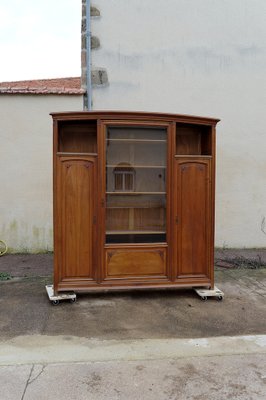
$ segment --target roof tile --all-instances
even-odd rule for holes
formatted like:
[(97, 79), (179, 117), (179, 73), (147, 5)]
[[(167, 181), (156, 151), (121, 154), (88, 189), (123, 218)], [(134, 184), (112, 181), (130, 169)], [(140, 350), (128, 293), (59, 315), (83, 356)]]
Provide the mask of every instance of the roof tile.
[(69, 77), (67, 78), (46, 79), (34, 80), (21, 81), (5, 82), (0, 82), (0, 94), (49, 94), (68, 95), (72, 95), (83, 94), (85, 91), (81, 87), (81, 77)]

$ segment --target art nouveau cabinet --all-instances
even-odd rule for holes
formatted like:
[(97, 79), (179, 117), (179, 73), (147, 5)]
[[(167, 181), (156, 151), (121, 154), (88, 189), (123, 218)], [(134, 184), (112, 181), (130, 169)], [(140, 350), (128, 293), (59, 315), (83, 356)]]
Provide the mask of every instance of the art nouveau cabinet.
[(213, 286), (214, 222), (215, 140), (216, 119), (179, 115), (131, 112), (83, 112), (53, 113), (54, 135), (54, 292), (73, 290), (78, 291), (91, 291), (107, 289), (151, 288)]

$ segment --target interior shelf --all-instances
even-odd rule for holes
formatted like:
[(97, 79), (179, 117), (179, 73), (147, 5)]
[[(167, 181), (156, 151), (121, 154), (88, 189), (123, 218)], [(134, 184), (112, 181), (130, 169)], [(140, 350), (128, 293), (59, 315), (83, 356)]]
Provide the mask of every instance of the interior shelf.
[(186, 154), (188, 155), (181, 154), (177, 154), (176, 153), (175, 158), (198, 158), (207, 159), (211, 159), (212, 157), (211, 155), (207, 155), (191, 154)]
[(205, 155), (210, 156), (212, 153), (212, 130), (211, 126), (196, 125), (192, 124), (180, 123), (176, 123), (176, 155), (201, 156)]
[[(166, 169), (166, 166), (160, 165), (140, 165), (130, 164), (130, 167), (137, 168), (142, 168), (159, 169)], [(115, 168), (118, 166), (115, 164), (110, 164), (105, 166), (108, 168)]]
[(140, 139), (122, 138), (117, 138), (113, 139), (107, 138), (106, 140), (109, 142), (122, 142), (131, 143), (129, 142), (136, 143), (166, 143), (166, 140), (164, 139)]
[(109, 235), (126, 234), (166, 234), (166, 231), (147, 231), (149, 230), (144, 231), (126, 230), (120, 231), (116, 230), (118, 231), (106, 231), (106, 234)]
[(161, 210), (161, 209), (163, 210), (166, 208), (162, 206), (161, 207), (157, 206), (157, 207), (144, 206), (140, 205), (126, 206), (108, 206), (107, 204), (106, 209), (140, 209)]
[(78, 154), (91, 153), (97, 153), (97, 120), (79, 121), (60, 121), (58, 125), (58, 153), (72, 153)]
[(111, 195), (140, 195), (144, 194), (147, 195), (153, 194), (151, 195), (157, 195), (166, 194), (166, 192), (133, 192), (117, 191), (115, 192), (106, 192), (106, 194)]
[(57, 152), (56, 154), (59, 156), (95, 156), (93, 157), (97, 156), (97, 153), (83, 152), (77, 153), (79, 152)]

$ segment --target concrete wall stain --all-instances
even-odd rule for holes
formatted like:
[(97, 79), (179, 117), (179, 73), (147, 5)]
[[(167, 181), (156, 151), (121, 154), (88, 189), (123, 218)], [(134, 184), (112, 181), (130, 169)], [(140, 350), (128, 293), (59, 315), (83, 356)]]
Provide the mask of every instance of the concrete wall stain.
[(14, 232), (17, 232), (18, 224), (16, 220), (14, 220), (10, 225), (10, 231), (13, 232), (14, 235)]

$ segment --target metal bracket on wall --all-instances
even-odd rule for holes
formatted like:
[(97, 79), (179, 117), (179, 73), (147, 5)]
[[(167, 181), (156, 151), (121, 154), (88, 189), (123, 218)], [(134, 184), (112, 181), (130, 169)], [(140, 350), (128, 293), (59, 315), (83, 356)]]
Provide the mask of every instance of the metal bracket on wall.
[(74, 292), (62, 293), (61, 293), (57, 295), (54, 294), (54, 290), (53, 285), (46, 285), (46, 290), (50, 301), (51, 301), (53, 305), (58, 305), (60, 301), (65, 300), (69, 300), (73, 303), (76, 302), (76, 295)]
[(214, 297), (218, 300), (222, 301), (224, 297), (224, 293), (215, 286), (214, 289), (198, 288), (194, 288), (194, 289), (196, 292), (201, 298), (201, 300), (205, 301), (209, 298), (207, 297)]

